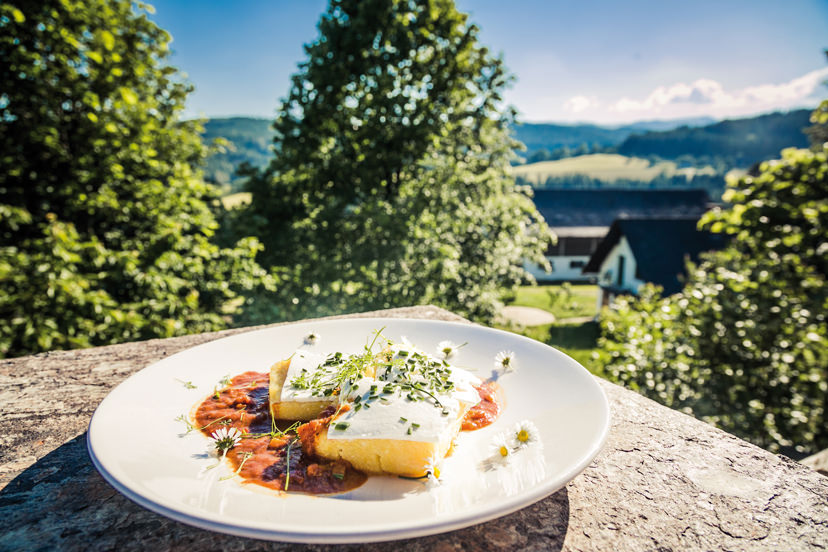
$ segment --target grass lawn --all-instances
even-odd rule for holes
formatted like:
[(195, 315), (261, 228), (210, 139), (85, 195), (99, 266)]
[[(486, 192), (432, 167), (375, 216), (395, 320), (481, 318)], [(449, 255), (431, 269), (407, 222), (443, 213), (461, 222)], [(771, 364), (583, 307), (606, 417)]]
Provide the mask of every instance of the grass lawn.
[(668, 176), (683, 175), (691, 178), (697, 174), (715, 174), (713, 167), (709, 166), (700, 169), (694, 168), (679, 168), (674, 161), (662, 161), (652, 164), (646, 159), (613, 154), (590, 154), (553, 161), (545, 161), (513, 167), (514, 174), (533, 184), (542, 186), (549, 177), (562, 177), (576, 174), (611, 182), (621, 179), (648, 182), (663, 175)]
[(571, 285), (523, 286), (518, 288), (516, 296), (513, 300), (508, 302), (508, 305), (534, 307), (550, 312), (559, 320), (578, 317), (594, 317), (597, 313), (597, 306), (598, 286), (576, 284)]
[[(520, 334), (545, 343), (558, 349), (570, 356), (596, 375), (602, 375), (602, 368), (591, 356), (596, 348), (600, 330), (597, 322), (590, 320), (585, 322), (548, 324), (516, 328), (508, 326), (498, 326), (502, 329)], [(516, 296), (508, 305), (536, 307), (554, 314), (558, 320), (581, 317), (594, 317), (597, 312), (597, 301), (598, 287), (593, 285), (571, 285), (568, 290), (565, 286), (554, 285), (550, 286), (526, 286), (519, 288)]]

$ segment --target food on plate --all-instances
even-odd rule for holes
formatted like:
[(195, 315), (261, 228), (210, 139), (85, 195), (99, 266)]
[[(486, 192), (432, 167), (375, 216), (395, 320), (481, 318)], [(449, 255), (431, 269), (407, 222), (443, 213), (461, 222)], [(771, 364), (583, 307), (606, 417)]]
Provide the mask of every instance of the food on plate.
[(332, 374), (330, 359), (315, 370), (307, 370), (287, 383), (282, 389), (283, 397), (292, 397), (292, 389), (315, 392), (325, 396), (336, 385), (330, 396), (338, 397), (338, 403), (329, 407), (328, 415), (299, 427), (298, 431), (304, 450), (330, 460), (345, 460), (359, 470), (374, 474), (387, 474), (417, 477), (426, 475), (429, 466), (446, 455), (460, 430), (466, 413), (481, 400), (477, 389), (483, 382), (471, 373), (408, 346), (393, 345), (376, 360), (368, 372), (353, 367), (350, 359), (342, 359)]
[[(293, 386), (290, 382), (304, 374), (313, 373), (317, 378), (334, 379), (337, 375), (337, 369), (341, 364), (342, 354), (326, 355), (300, 349), (288, 358), (278, 362), (271, 367), (269, 394), (271, 413), (275, 419), (308, 421), (316, 418), (329, 406), (337, 404), (339, 399), (333, 392), (336, 387), (336, 381), (332, 381), (325, 389), (331, 389), (331, 394), (315, 393), (310, 388)], [(363, 366), (360, 374), (373, 375), (373, 365)]]
[[(449, 453), (460, 430), (474, 430), (492, 423), (500, 411), (494, 382), (483, 382), (473, 374), (406, 344), (394, 344), (377, 332), (372, 343), (359, 353), (349, 355), (338, 352), (323, 355), (302, 348), (272, 366), (269, 374), (250, 372), (234, 377), (228, 386), (218, 390), (197, 407), (194, 418), (199, 430), (213, 438), (236, 472), (244, 481), (282, 490), (320, 494), (346, 492), (362, 484), (370, 473), (419, 478), (434, 474), (435, 466)], [(239, 439), (220, 441), (214, 433), (221, 427), (238, 429)]]

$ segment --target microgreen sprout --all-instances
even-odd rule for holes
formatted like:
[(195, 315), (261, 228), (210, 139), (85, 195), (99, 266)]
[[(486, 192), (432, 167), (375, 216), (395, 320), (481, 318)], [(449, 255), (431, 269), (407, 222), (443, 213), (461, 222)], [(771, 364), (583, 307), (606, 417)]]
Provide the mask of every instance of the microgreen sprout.
[(304, 337), (303, 342), (306, 345), (314, 345), (320, 340), (320, 336), (316, 331), (311, 331)]
[(175, 421), (179, 421), (185, 424), (186, 430), (185, 435), (193, 431), (200, 431), (205, 429), (215, 424), (222, 425), (228, 425), (233, 422), (226, 416), (217, 419), (200, 428), (195, 427), (189, 420), (187, 416), (183, 414), (181, 414), (174, 419)]
[(241, 471), (243, 466), (247, 460), (253, 456), (253, 452), (245, 452), (239, 465), (237, 469), (231, 474), (227, 476), (222, 477), (218, 480), (225, 480), (230, 479), (238, 475)]
[(178, 378), (174, 378), (177, 379), (175, 380), (181, 383), (186, 389), (196, 389), (197, 387), (190, 381), (185, 381)]
[(316, 371), (310, 372), (304, 372), (290, 380), (290, 385), (297, 389), (309, 389), (312, 396), (327, 397), (337, 394), (344, 389), (353, 390), (357, 381), (364, 376), (368, 368), (374, 364), (384, 353), (374, 353), (373, 349), (380, 337), (382, 337), (381, 330), (377, 330), (370, 344), (366, 344), (362, 353), (351, 355), (345, 355), (340, 352), (330, 353)]
[(253, 438), (253, 439), (265, 437), (270, 437), (271, 439), (283, 437), (295, 431), (300, 426), (302, 422), (297, 421), (290, 426), (283, 430), (278, 429), (275, 423), (275, 420), (272, 419), (271, 431), (267, 433), (243, 433), (242, 438), (246, 439)]
[(285, 474), (286, 472), (285, 485), (284, 490), (288, 491), (290, 480), (290, 457), (291, 449), (293, 445), (296, 441), (295, 440), (291, 440), (288, 445), (286, 451), (286, 469)]

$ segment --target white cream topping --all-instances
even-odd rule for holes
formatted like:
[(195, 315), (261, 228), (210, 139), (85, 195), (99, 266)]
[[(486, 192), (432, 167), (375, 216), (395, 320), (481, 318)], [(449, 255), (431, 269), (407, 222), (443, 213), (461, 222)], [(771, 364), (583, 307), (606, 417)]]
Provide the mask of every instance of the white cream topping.
[[(379, 379), (363, 378), (356, 383), (356, 389), (350, 388), (343, 395), (343, 400), (349, 401), (350, 409), (335, 420), (328, 428), (327, 437), (331, 439), (386, 439), (425, 442), (441, 442), (453, 436), (461, 410), (480, 402), (479, 395), (473, 386), (481, 383), (480, 379), (469, 372), (449, 365), (445, 367), (452, 371), (448, 379), (454, 383), (454, 390), (442, 393), (434, 393), (440, 405), (427, 395), (417, 394), (423, 400), (410, 400), (406, 392), (398, 389), (392, 394), (381, 393), (386, 381)], [(384, 368), (379, 368), (377, 377), (394, 380), (394, 375), (402, 372), (394, 367), (387, 375)], [(399, 350), (414, 352), (409, 348), (395, 347), (395, 358), (400, 358)], [(411, 377), (412, 381), (424, 381), (424, 377)], [(372, 392), (371, 386), (376, 386)]]
[(332, 403), (337, 401), (334, 397), (322, 397), (312, 395), (312, 389), (299, 389), (292, 386), (291, 381), (295, 378), (303, 375), (303, 370), (310, 376), (318, 371), (326, 372), (332, 374), (336, 374), (336, 368), (322, 366), (328, 356), (323, 354), (315, 353), (305, 350), (299, 349), (292, 356), (284, 383), (282, 387), (280, 400), (283, 402), (291, 401), (300, 402), (305, 402), (325, 400), (330, 400)]
[[(391, 346), (393, 354), (390, 369), (382, 365), (377, 367), (377, 378), (363, 377), (351, 385), (345, 384), (339, 396), (324, 397), (312, 394), (313, 390), (295, 388), (290, 382), (303, 375), (309, 379), (319, 372), (334, 377), (340, 366), (323, 366), (328, 356), (301, 349), (297, 350), (292, 357), (281, 393), (281, 401), (305, 402), (327, 400), (334, 404), (341, 400), (350, 403), (350, 409), (331, 423), (327, 434), (329, 439), (384, 439), (426, 442), (440, 442), (451, 437), (457, 426), (460, 412), (480, 401), (476, 386), (482, 381), (469, 371), (450, 365), (406, 343)], [(414, 367), (424, 359), (428, 363), (434, 363), (453, 386), (452, 390), (434, 389), (430, 384), (430, 380)], [(418, 384), (430, 392), (403, 390), (394, 384), (392, 393), (383, 393), (383, 387), (402, 381)], [(405, 364), (415, 355), (421, 355), (414, 364)], [(409, 398), (410, 393), (415, 399)]]

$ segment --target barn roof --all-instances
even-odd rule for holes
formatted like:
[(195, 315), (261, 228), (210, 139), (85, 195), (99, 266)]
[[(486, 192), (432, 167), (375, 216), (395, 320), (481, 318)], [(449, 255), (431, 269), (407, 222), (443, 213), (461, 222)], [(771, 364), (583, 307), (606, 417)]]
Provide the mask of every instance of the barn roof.
[(709, 208), (710, 199), (706, 191), (700, 189), (672, 190), (608, 189), (578, 190), (568, 189), (539, 189), (534, 192), (534, 203), (550, 227), (609, 227), (615, 219), (627, 217), (701, 215)]

